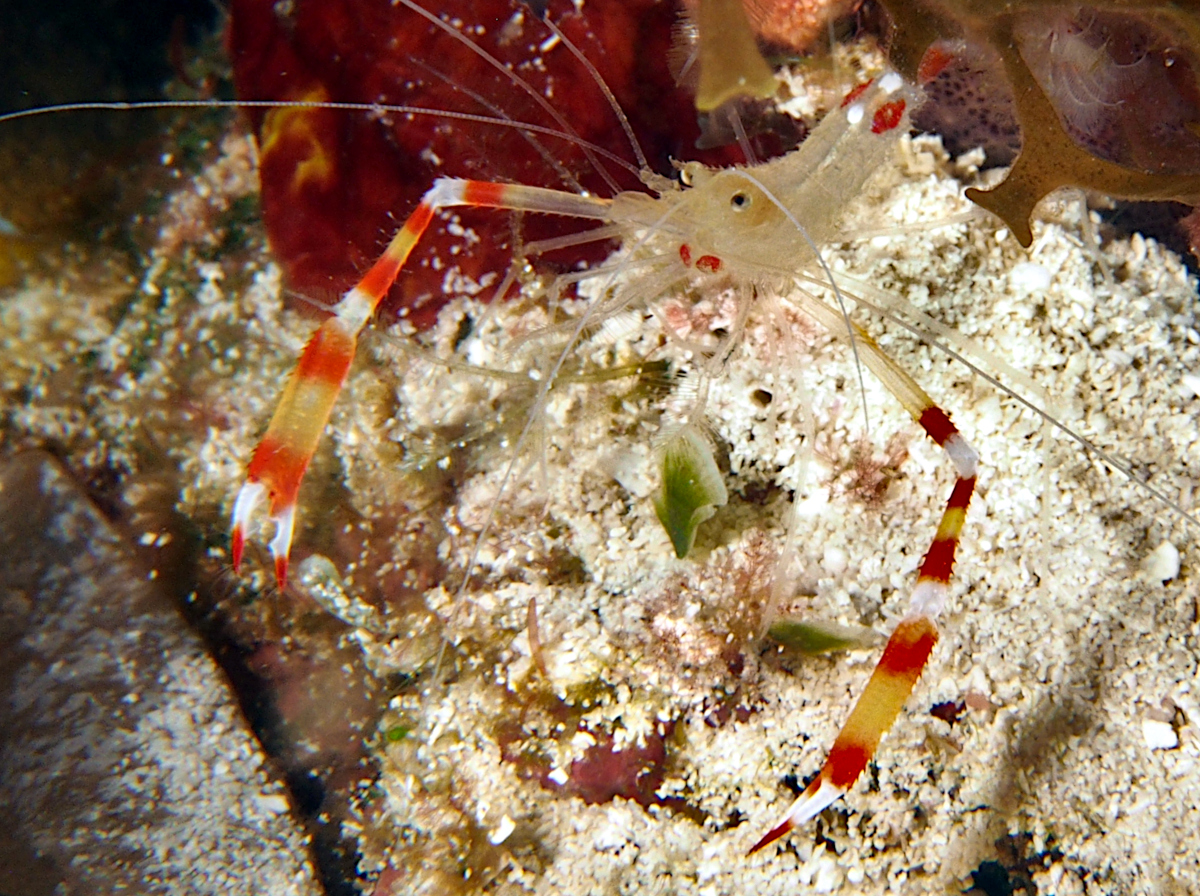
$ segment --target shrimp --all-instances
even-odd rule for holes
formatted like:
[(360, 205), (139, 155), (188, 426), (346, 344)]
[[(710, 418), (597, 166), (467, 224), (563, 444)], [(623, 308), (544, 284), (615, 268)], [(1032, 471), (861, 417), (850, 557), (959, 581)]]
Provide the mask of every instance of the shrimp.
[[(891, 73), (849, 95), (841, 108), (827, 117), (800, 150), (762, 165), (713, 171), (694, 164), (686, 168), (687, 186), (657, 195), (623, 192), (610, 200), (532, 187), (438, 178), (368, 273), (344, 296), (307, 345), (252, 458), (233, 510), (232, 558), (235, 571), (241, 564), (246, 529), (255, 510), (265, 498), (276, 533), (270, 545), (280, 588), (285, 586), (300, 484), (354, 357), (356, 340), (436, 213), (455, 206), (486, 207), (592, 219), (617, 227), (624, 240), (654, 254), (658, 295), (676, 288), (695, 272), (731, 279), (749, 302), (752, 291), (788, 276), (789, 265), (819, 273), (817, 245), (833, 239), (844, 205), (861, 190), (863, 182), (894, 150), (897, 136), (907, 131), (907, 110), (916, 98), (897, 74)], [(857, 780), (905, 702), (937, 642), (936, 618), (945, 605), (952, 564), (977, 476), (977, 454), (933, 400), (861, 330), (854, 335), (861, 359), (949, 457), (958, 477), (932, 543), (919, 570), (907, 617), (896, 627), (870, 682), (835, 742), (821, 772), (780, 821), (750, 851), (756, 851), (830, 805)], [(803, 310), (836, 332), (843, 316), (812, 294), (801, 293)], [(564, 362), (564, 353), (547, 375), (538, 400), (542, 402)], [(584, 314), (567, 344), (571, 348), (593, 316)], [(634, 297), (620, 294), (610, 300), (613, 312), (630, 305)]]
[[(897, 151), (908, 160), (910, 203), (925, 202), (948, 183), (935, 162), (902, 139), (915, 92), (886, 75), (827, 117), (800, 151), (773, 162), (719, 170), (685, 164), (678, 184), (604, 198), (451, 178), (437, 180), (373, 267), (311, 339), (256, 450), (234, 505), (233, 561), (243, 565), (257, 509), (267, 504), (277, 579), (301, 579), (287, 563), (298, 512), (313, 504), (299, 485), (330, 420), (348, 422), (340, 391), (369, 375), (386, 376), (414, 417), (445, 401), (476, 400), (480, 416), (522, 375), (527, 411), (508, 438), (502, 467), (470, 470), (448, 519), (444, 560), (463, 583), (430, 588), (428, 601), (452, 626), (456, 643), (481, 642), (490, 622), (515, 635), (503, 662), (490, 654), (425, 702), (399, 694), (386, 711), (407, 734), (382, 755), (398, 775), (382, 789), (394, 824), (436, 854), (438, 840), (459, 844), (454, 869), (480, 860), (423, 806), (460, 811), (471, 836), (507, 852), (515, 880), (539, 862), (564, 893), (630, 883), (629, 856), (642, 874), (672, 875), (682, 891), (791, 891), (800, 882), (881, 890), (938, 870), (956, 881), (986, 858), (1012, 818), (1043, 835), (1019, 796), (1068, 806), (1077, 797), (1059, 775), (1057, 753), (1085, 755), (1083, 777), (1098, 776), (1105, 749), (1190, 794), (1184, 729), (1180, 756), (1138, 753), (1141, 736), (1118, 738), (1088, 715), (1090, 675), (1153, 706), (1169, 697), (1190, 718), (1187, 667), (1176, 679), (1135, 669), (1129, 687), (1088, 664), (1094, 652), (1104, 668), (1162, 650), (1185, 667), (1194, 642), (1179, 608), (1192, 552), (1171, 572), (1168, 529), (1134, 520), (1146, 550), (1104, 556), (1118, 536), (1089, 523), (1092, 555), (1037, 550), (1041, 539), (1056, 547), (1089, 511), (1052, 504), (1037, 488), (1048, 458), (1020, 451), (1044, 436), (967, 383), (968, 374), (885, 333), (876, 341), (857, 320), (863, 310), (914, 320), (892, 290), (965, 292), (972, 277), (991, 284), (994, 352), (1049, 369), (1061, 384), (1087, 375), (1112, 385), (1111, 429), (1124, 427), (1135, 374), (1112, 353), (1133, 341), (1096, 336), (1109, 355), (1090, 369), (1091, 345), (1053, 342), (1071, 365), (1042, 360), (1014, 334), (1032, 304), (1067, 333), (1070, 314), (1039, 303), (1038, 291), (1050, 290), (1089, 311), (1075, 250), (1043, 228), (1032, 261), (977, 217), (911, 241), (848, 212), (875, 169), (894, 170)], [(425, 357), (394, 373), (369, 374), (352, 361), (373, 307), (440, 211), (458, 207), (507, 208), (592, 221), (621, 237), (622, 252), (609, 263), (565, 276), (541, 305), (484, 309), (466, 298), (447, 310), (440, 345), (460, 342), (468, 365)], [(677, 562), (649, 507), (650, 434), (674, 426), (716, 443), (733, 497), (698, 538), (697, 556)], [(894, 631), (848, 719), (837, 694), (857, 672), (853, 661), (790, 663), (756, 655), (763, 620), (777, 591), (779, 605), (821, 605)], [(588, 769), (601, 730), (614, 731), (617, 747), (675, 742), (684, 730), (690, 753), (652, 788), (703, 813), (703, 828), (686, 815), (571, 799), (534, 808), (528, 795), (501, 796), (509, 770), (590, 800)], [(923, 444), (900, 444), (898, 467), (873, 488), (848, 454), (858, 387), (838, 385), (828, 403), (806, 394), (815, 367), (853, 383), (853, 353), (872, 376), (864, 385), (875, 431), (894, 426), (889, 403), (917, 421), (948, 460), (954, 481), (944, 505), (932, 497), (939, 461)], [(521, 722), (549, 765), (487, 733), (533, 665), (533, 635), (521, 635), (536, 595), (540, 662), (549, 688), (587, 707), (586, 722), (557, 741), (535, 711)], [(570, 370), (569, 357), (601, 357), (611, 366), (658, 354), (679, 370), (666, 414), (616, 379), (605, 401), (581, 397), (600, 388)], [(902, 709), (926, 664), (943, 671), (921, 684), (922, 704), (973, 696), (978, 715), (954, 727)], [(1047, 856), (1070, 841), (1067, 861), (1046, 858), (1061, 876), (1076, 877), (1099, 836), (1053, 829)], [(906, 369), (922, 369), (994, 462), (976, 468), (975, 451)], [(1145, 790), (1111, 796), (1123, 821), (1143, 798), (1182, 820), (1192, 810), (1147, 783)], [(571, 482), (518, 489), (524, 452)], [(1095, 470), (1059, 462), (1062, 494), (1076, 503)], [(1119, 617), (1133, 641), (1102, 640), (1121, 590), (1139, 595)], [(913, 273), (931, 246), (964, 264), (941, 267), (943, 281)], [(968, 615), (943, 608), (956, 554)], [(1086, 635), (1073, 650), (1071, 629), (1019, 603), (1035, 595)], [(1134, 282), (1154, 282), (1135, 262), (1157, 251), (1135, 241), (1123, 250)], [(1177, 444), (1191, 412), (1179, 408), (1169, 428), (1157, 414), (1154, 433)], [(721, 843), (759, 854), (737, 865), (707, 857)], [(1097, 696), (1113, 726), (1143, 711)], [(1186, 882), (1189, 867), (1166, 851), (1138, 868), (1169, 867)], [(820, 770), (786, 810), (788, 776)], [(1181, 329), (1173, 332), (1171, 371), (1190, 363)], [(536, 860), (522, 851), (533, 831), (556, 848)], [(821, 514), (841, 503), (855, 533), (832, 527)], [(1177, 268), (1159, 283), (1166, 302), (1181, 303)], [(929, 318), (914, 318), (950, 352), (960, 349)], [(1151, 315), (1132, 300), (1126, 325), (1133, 332)], [(771, 482), (775, 497), (747, 498), (746, 483)], [(495, 676), (502, 689), (467, 693), (467, 684)], [(568, 544), (586, 573), (553, 557)], [(1113, 854), (1130, 855), (1120, 830), (1111, 831)], [(971, 330), (980, 325), (954, 309), (942, 312)], [(743, 722), (721, 723), (719, 709), (746, 715)], [(828, 473), (830, 483), (805, 483), (814, 470)], [(382, 860), (403, 864), (401, 847)]]

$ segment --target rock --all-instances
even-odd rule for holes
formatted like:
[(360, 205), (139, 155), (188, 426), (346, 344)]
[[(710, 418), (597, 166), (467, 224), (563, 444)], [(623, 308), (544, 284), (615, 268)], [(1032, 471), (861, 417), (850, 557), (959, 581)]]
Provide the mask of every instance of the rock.
[(51, 893), (320, 894), (308, 855), (307, 837), (293, 819), (288, 793), (271, 775), (222, 673), (175, 607), (139, 566), (128, 543), (60, 466), (47, 456), (30, 452), (0, 466), (0, 691), (0, 805), (6, 806), (6, 823), (0, 834), (0, 890), (10, 896), (38, 896)]

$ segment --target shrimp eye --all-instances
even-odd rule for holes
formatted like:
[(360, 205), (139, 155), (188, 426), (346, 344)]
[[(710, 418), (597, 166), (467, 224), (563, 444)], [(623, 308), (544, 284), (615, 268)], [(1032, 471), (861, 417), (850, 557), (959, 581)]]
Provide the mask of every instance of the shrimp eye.
[(731, 206), (734, 211), (743, 211), (749, 208), (751, 204), (751, 197), (746, 193), (740, 191), (732, 194), (730, 201)]

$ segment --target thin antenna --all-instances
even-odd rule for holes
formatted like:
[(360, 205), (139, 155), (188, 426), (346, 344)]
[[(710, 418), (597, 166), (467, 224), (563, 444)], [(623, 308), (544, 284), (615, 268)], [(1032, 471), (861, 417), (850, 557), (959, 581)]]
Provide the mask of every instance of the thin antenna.
[(633, 131), (631, 124), (610, 88), (594, 65), (561, 30), (557, 25), (550, 20), (548, 14), (543, 16), (543, 22), (589, 73), (596, 84), (604, 94), (611, 108), (618, 119), (632, 148), (640, 168), (644, 171), (650, 169), (647, 160)]
[[(497, 59), (469, 38), (431, 13), (410, 0), (397, 0), (401, 4), (420, 15), (448, 35), (463, 44), (530, 96), (564, 131), (578, 138), (578, 134), (555, 108), (536, 90)], [(580, 145), (589, 161), (614, 194), (621, 192), (621, 188), (595, 156), (581, 140)]]
[(728, 102), (725, 111), (727, 118), (734, 131), (737, 142), (743, 154), (747, 165), (751, 166), (759, 164), (749, 140), (735, 102)]
[(518, 130), (555, 138), (579, 147), (587, 153), (595, 154), (637, 176), (641, 173), (631, 163), (605, 148), (584, 139), (576, 133), (527, 122), (478, 114), (400, 104), (341, 101), (297, 100), (208, 100), (93, 101), (56, 104), (0, 114), (0, 123), (52, 114), (87, 111), (138, 111), (172, 109), (325, 109), (368, 113), (377, 116), (388, 114), (433, 116)]
[[(420, 59), (409, 55), (408, 60), (414, 65), (424, 70), (444, 83), (469, 97), (501, 120), (512, 120), (503, 109), (488, 101), (481, 95), (456, 82), (449, 76)], [(577, 193), (583, 194), (587, 192), (575, 177), (530, 133), (522, 131), (522, 136), (558, 175), (561, 181)]]
[(958, 362), (988, 383), (1078, 444), (1086, 452), (1126, 477), (1130, 482), (1150, 495), (1191, 524), (1200, 528), (1200, 519), (1162, 491), (1137, 476), (1131, 465), (1121, 460), (1015, 390), (1009, 387), (957, 350), (942, 342), (918, 326), (907, 321), (893, 311), (878, 306), (866, 299), (858, 298), (861, 303), (910, 332), (922, 342)]
[[(486, 538), (491, 532), (498, 510), (500, 498), (505, 493), (517, 467), (520, 455), (533, 432), (537, 417), (544, 410), (547, 399), (567, 359), (587, 328), (599, 315), (599, 302), (589, 305), (573, 328), (563, 348), (548, 372), (542, 379), (530, 411), (514, 445), (513, 454), (498, 488), (496, 499), (491, 502), (468, 559), (462, 580), (455, 592), (451, 621), (462, 604)], [(649, 240), (678, 209), (673, 203), (638, 239), (629, 252), (631, 258)], [(603, 295), (608, 292), (624, 268), (617, 264), (608, 276), (599, 292)], [(433, 678), (436, 685), (448, 642), (444, 637), (434, 667)], [(640, 299), (650, 298), (639, 294)]]

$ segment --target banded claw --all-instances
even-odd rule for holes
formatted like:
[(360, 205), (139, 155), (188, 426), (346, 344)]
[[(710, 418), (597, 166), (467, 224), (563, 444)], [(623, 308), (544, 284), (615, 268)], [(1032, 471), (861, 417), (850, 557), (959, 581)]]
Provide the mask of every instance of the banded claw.
[[(267, 487), (261, 482), (249, 480), (243, 484), (235, 500), (232, 518), (232, 564), (235, 573), (239, 571), (244, 551), (245, 537), (250, 519), (258, 506), (267, 495)], [(278, 507), (272, 502), (269, 517), (275, 524), (276, 532), (269, 545), (274, 562), (276, 579), (281, 591), (286, 587), (290, 547), (295, 525), (296, 507), (294, 502), (286, 506)]]

